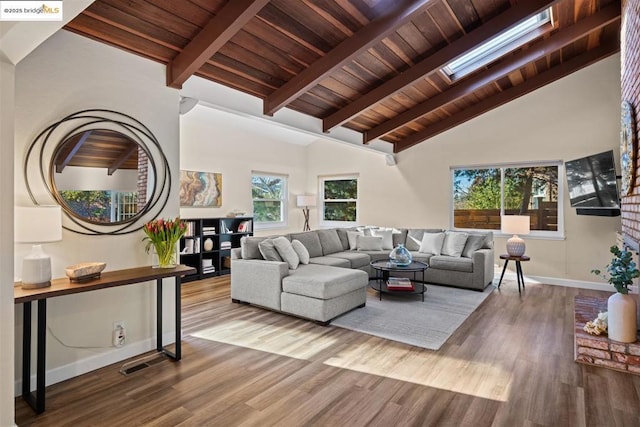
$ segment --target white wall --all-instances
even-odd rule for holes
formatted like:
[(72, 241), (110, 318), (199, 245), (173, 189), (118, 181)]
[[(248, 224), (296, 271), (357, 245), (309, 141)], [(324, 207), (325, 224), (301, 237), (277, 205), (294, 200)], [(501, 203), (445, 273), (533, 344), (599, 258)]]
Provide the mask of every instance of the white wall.
[[(411, 227), (420, 226), (449, 228), (451, 218), (451, 191), (450, 166), (555, 160), (568, 160), (612, 149), (618, 151), (620, 104), (620, 56), (616, 55), (518, 99), (396, 155), (398, 166), (388, 168), (379, 157), (357, 149), (324, 142), (317, 142), (308, 147), (309, 169), (309, 190), (317, 191), (317, 176), (336, 173), (360, 173), (360, 223)], [(575, 280), (598, 281), (590, 272), (592, 268), (605, 266), (610, 259), (608, 248), (615, 243), (615, 231), (620, 230), (620, 217), (610, 218), (578, 216), (569, 205), (566, 181), (562, 176), (562, 184), (565, 188), (564, 209), (566, 240), (538, 240), (527, 238), (527, 253), (533, 259), (525, 267), (525, 274)], [(496, 238), (497, 255), (505, 251), (505, 238)]]
[(9, 426), (14, 425), (14, 389), (13, 385), (14, 375), (14, 301), (12, 284), (13, 280), (13, 257), (14, 253), (13, 242), (10, 237), (13, 233), (13, 204), (9, 202), (14, 198), (13, 182), (14, 134), (14, 96), (15, 66), (0, 59), (0, 200), (4, 203), (0, 203), (0, 236), (4, 236), (0, 241), (0, 391), (0, 426)]
[(222, 173), (222, 206), (218, 208), (180, 208), (181, 216), (185, 218), (212, 217), (225, 216), (233, 210), (242, 210), (248, 214), (252, 214), (251, 187), (251, 177), (252, 171), (283, 174), (288, 175), (289, 193), (288, 228), (257, 231), (256, 234), (283, 233), (302, 230), (304, 220), (301, 210), (296, 207), (295, 195), (304, 194), (307, 183), (307, 155), (305, 146), (282, 142), (271, 135), (262, 134), (252, 127), (252, 119), (241, 118), (236, 115), (198, 104), (193, 110), (181, 117), (180, 138), (180, 169), (208, 172)]
[(137, 188), (138, 174), (137, 170), (118, 169), (111, 175), (107, 175), (107, 168), (102, 168), (71, 166), (66, 166), (62, 173), (55, 173), (54, 176), (55, 183), (58, 190), (113, 190), (125, 192), (136, 192)]
[[(41, 45), (16, 66), (15, 175), (15, 205), (30, 205), (22, 175), (22, 162), (27, 144), (45, 127), (71, 113), (85, 109), (103, 108), (125, 113), (141, 121), (154, 133), (164, 150), (174, 177), (179, 169), (179, 92), (165, 86), (165, 66), (61, 30)], [(47, 365), (49, 382), (60, 380), (152, 348), (155, 328), (155, 287), (151, 284), (141, 284), (52, 299), (48, 303), (48, 325), (53, 333), (67, 345), (82, 347), (96, 347), (91, 349), (67, 348), (47, 333)], [(150, 264), (150, 258), (144, 251), (141, 231), (122, 236), (84, 236), (64, 230), (62, 242), (46, 244), (45, 249), (52, 257), (53, 277), (64, 277), (64, 266), (84, 261), (106, 261), (108, 271)], [(122, 319), (126, 323), (128, 344), (117, 350), (111, 347), (112, 322)], [(178, 183), (174, 178), (171, 198), (161, 216), (170, 217), (179, 214), (177, 195)], [(21, 331), (22, 323), (21, 314), (16, 311), (16, 379), (20, 377)], [(165, 331), (172, 331), (173, 311), (172, 307), (173, 291), (167, 286), (165, 301)], [(21, 259), (29, 250), (29, 245), (15, 245), (15, 267), (17, 278), (21, 272)]]

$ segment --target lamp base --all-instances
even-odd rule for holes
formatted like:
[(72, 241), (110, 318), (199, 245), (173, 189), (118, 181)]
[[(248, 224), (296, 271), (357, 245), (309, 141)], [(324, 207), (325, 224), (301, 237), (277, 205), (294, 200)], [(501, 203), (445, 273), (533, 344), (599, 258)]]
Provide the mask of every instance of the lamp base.
[(51, 274), (51, 259), (42, 249), (42, 245), (33, 245), (32, 252), (23, 259), (22, 272), (22, 289), (35, 289), (50, 286)]
[(520, 238), (516, 235), (507, 240), (506, 249), (508, 254), (513, 257), (520, 257), (524, 255), (526, 247), (524, 240)]

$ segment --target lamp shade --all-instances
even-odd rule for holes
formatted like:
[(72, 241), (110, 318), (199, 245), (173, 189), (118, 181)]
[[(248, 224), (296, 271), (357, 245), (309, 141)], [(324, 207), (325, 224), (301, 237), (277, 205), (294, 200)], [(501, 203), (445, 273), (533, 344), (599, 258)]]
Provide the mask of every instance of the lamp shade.
[(505, 215), (501, 217), (501, 232), (506, 234), (523, 235), (529, 234), (530, 230), (530, 217), (522, 215)]
[(297, 198), (297, 207), (312, 207), (316, 206), (316, 196), (310, 195), (298, 195)]
[(34, 206), (32, 207), (15, 207), (14, 212), (14, 241), (21, 243), (40, 243), (53, 242), (62, 240), (62, 225), (61, 210), (60, 206)]

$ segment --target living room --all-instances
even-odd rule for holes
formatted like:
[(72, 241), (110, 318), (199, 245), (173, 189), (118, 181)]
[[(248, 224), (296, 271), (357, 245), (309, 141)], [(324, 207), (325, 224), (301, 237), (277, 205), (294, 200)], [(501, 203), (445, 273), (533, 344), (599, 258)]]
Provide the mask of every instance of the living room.
[[(195, 76), (188, 80), (181, 91), (167, 87), (164, 65), (60, 29), (15, 65), (2, 61), (2, 198), (15, 200), (15, 207), (31, 204), (22, 171), (26, 147), (43, 128), (72, 112), (95, 108), (126, 112), (150, 128), (160, 141), (173, 176), (171, 192), (177, 195), (179, 170), (192, 170), (222, 173), (223, 205), (219, 208), (180, 208), (178, 197), (170, 197), (161, 217), (221, 217), (233, 210), (251, 212), (251, 175), (254, 171), (288, 176), (287, 225), (277, 230), (258, 230), (256, 234), (281, 234), (303, 230), (302, 210), (295, 205), (296, 194), (318, 195), (319, 178), (330, 176), (358, 176), (358, 224), (392, 227), (430, 227), (448, 229), (452, 227), (452, 171), (453, 167), (516, 165), (566, 161), (609, 150), (618, 151), (620, 127), (620, 54), (613, 55), (393, 156), (396, 164), (386, 165), (386, 153), (339, 142), (306, 132), (276, 126), (270, 133), (264, 130), (269, 123), (228, 111), (227, 103), (246, 103), (248, 95), (235, 92), (233, 101), (224, 87)], [(47, 380), (53, 384), (138, 355), (154, 347), (153, 288), (143, 286), (122, 288), (59, 299), (49, 305), (48, 322), (59, 341), (48, 341)], [(578, 216), (569, 203), (564, 176), (558, 177), (564, 189), (562, 234), (554, 238), (527, 238), (527, 253), (531, 258), (524, 271), (528, 281), (579, 288), (610, 289), (589, 272), (603, 266), (611, 259), (608, 249), (621, 229), (620, 217)], [(149, 264), (141, 232), (122, 236), (84, 236), (64, 230), (62, 241), (45, 245), (52, 260), (53, 277), (64, 277), (64, 267), (83, 261), (104, 261), (109, 271)], [(0, 382), (2, 389), (0, 425), (13, 425), (14, 397), (20, 378), (22, 314), (5, 287), (1, 294)], [(2, 242), (2, 274), (6, 282), (20, 276), (22, 260), (31, 245)], [(111, 346), (112, 320), (126, 320), (129, 345), (118, 350)], [(13, 205), (0, 207), (2, 235), (12, 235)], [(191, 112), (179, 115), (180, 96), (195, 97), (201, 101)], [(165, 324), (170, 331), (172, 291), (167, 292)], [(310, 228), (321, 229), (319, 210), (311, 208)], [(495, 235), (496, 255), (503, 252), (508, 235)], [(517, 300), (519, 294), (506, 291), (505, 295)], [(558, 317), (572, 317), (569, 308)]]

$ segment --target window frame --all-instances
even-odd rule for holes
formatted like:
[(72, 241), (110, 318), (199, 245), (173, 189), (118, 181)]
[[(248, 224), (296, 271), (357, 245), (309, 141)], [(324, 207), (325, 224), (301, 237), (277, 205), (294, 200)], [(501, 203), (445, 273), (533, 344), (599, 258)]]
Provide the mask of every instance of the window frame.
[(554, 166), (558, 168), (557, 201), (558, 228), (556, 231), (544, 230), (531, 230), (527, 237), (538, 239), (561, 240), (565, 240), (564, 223), (564, 200), (565, 186), (561, 177), (565, 176), (564, 163), (560, 160), (546, 161), (515, 163), (483, 164), (450, 166), (450, 192), (450, 227), (452, 230), (467, 231), (492, 231), (496, 237), (511, 237), (511, 234), (502, 233), (500, 229), (464, 228), (459, 228), (454, 226), (455, 218), (455, 190), (454, 186), (455, 180), (455, 170), (464, 169), (500, 169), (500, 215), (504, 216), (504, 186), (505, 170), (511, 168), (547, 167)]
[[(288, 224), (289, 198), (288, 188), (289, 186), (289, 176), (285, 174), (259, 171), (252, 171), (250, 183), (252, 207), (252, 213), (254, 214), (253, 221), (253, 226), (254, 230), (263, 230), (287, 228)], [(253, 186), (253, 180), (256, 176), (260, 177), (279, 178), (283, 180), (283, 189), (281, 199), (254, 199), (252, 194)], [(258, 221), (255, 216), (254, 201), (281, 201), (281, 221), (271, 221), (267, 222), (263, 221)]]
[[(345, 174), (343, 175), (335, 175), (319, 176), (318, 178), (319, 192), (318, 190), (320, 206), (318, 210), (319, 218), (319, 226), (324, 228), (345, 227), (351, 227), (359, 225), (359, 203), (360, 189), (359, 174)], [(355, 221), (338, 221), (324, 220), (325, 206), (324, 184), (326, 181), (349, 180), (352, 179), (356, 181), (356, 199), (333, 199), (330, 201), (337, 202), (341, 201), (346, 202), (356, 202), (356, 217)]]

